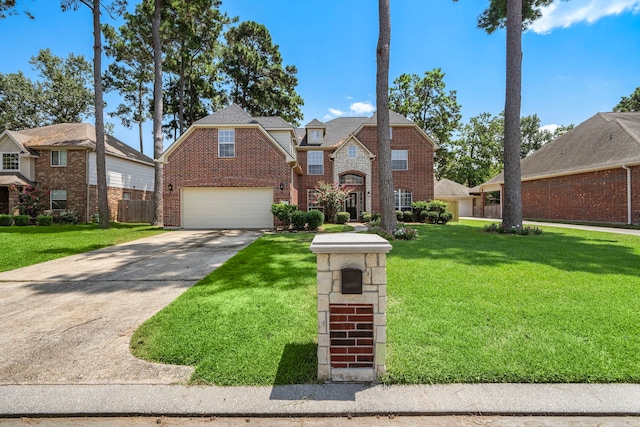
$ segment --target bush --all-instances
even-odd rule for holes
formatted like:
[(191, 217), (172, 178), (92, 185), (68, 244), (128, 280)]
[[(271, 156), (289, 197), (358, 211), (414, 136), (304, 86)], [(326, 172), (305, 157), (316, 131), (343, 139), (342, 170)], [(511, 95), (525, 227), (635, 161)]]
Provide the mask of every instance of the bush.
[(434, 211), (428, 211), (427, 214), (427, 221), (432, 224), (437, 224), (439, 216), (439, 213)]
[(53, 223), (53, 217), (49, 215), (39, 215), (37, 218), (37, 225), (42, 226), (51, 226)]
[(417, 229), (407, 228), (401, 227), (396, 230), (395, 230), (393, 234), (396, 239), (403, 240), (413, 240), (417, 239), (418, 235), (418, 233)]
[(396, 215), (397, 221), (403, 221), (403, 219), (404, 215), (402, 211), (395, 211)]
[(17, 226), (25, 226), (29, 225), (30, 220), (30, 216), (28, 215), (17, 215), (13, 217), (14, 223)]
[(394, 240), (394, 236), (383, 229), (377, 225), (376, 226), (372, 226), (368, 227), (367, 232), (367, 233), (376, 234), (386, 239), (387, 240)]
[(297, 210), (292, 213), (291, 218), (291, 223), (294, 229), (299, 230), (304, 230), (305, 226), (307, 222), (307, 212)]
[(312, 210), (308, 212), (307, 213), (307, 217), (308, 229), (311, 230), (317, 230), (324, 222), (324, 214), (318, 210)]
[(280, 221), (282, 222), (284, 226), (288, 228), (291, 223), (291, 218), (293, 213), (298, 209), (297, 205), (294, 205), (282, 202), (276, 204), (272, 204), (271, 209), (272, 214)]
[(347, 223), (350, 219), (350, 213), (346, 212), (339, 212), (337, 215), (337, 221), (336, 219), (337, 224), (343, 224)]
[(404, 222), (413, 222), (414, 218), (413, 212), (411, 211), (404, 211), (403, 214), (403, 218)]
[(371, 221), (379, 221), (381, 217), (381, 214), (379, 213), (372, 213), (371, 216)]
[(542, 234), (542, 230), (540, 228), (527, 226), (521, 228), (517, 227), (512, 227), (507, 229), (501, 224), (492, 223), (484, 226), (484, 230), (487, 232), (495, 232), (500, 234), (504, 234), (506, 233), (510, 234), (529, 235), (533, 234), (538, 235)]
[(453, 213), (451, 212), (446, 211), (446, 212), (441, 213), (439, 217), (441, 223), (445, 224), (450, 221), (453, 217)]
[(362, 222), (363, 222), (367, 223), (371, 221), (372, 215), (370, 212), (362, 212), (361, 214), (361, 218)]
[(429, 220), (429, 212), (425, 210), (420, 212), (420, 222), (428, 222)]
[(79, 219), (78, 215), (75, 214), (75, 212), (66, 210), (68, 211), (61, 211), (57, 219), (59, 224), (77, 224), (79, 223)]
[(8, 226), (12, 225), (13, 221), (13, 217), (12, 215), (4, 214), (0, 214), (0, 226)]

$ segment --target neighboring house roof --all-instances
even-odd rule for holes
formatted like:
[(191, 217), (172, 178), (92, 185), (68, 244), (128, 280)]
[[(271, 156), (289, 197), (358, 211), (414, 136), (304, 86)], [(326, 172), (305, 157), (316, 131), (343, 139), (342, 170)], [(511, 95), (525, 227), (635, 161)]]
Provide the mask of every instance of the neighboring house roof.
[[(548, 143), (521, 161), (521, 175), (523, 180), (537, 179), (620, 167), (623, 165), (640, 164), (640, 113), (598, 113), (553, 141)], [(503, 172), (482, 185), (504, 183)]]
[(467, 198), (471, 197), (469, 188), (463, 185), (448, 179), (444, 179), (435, 182), (434, 191), (434, 197), (436, 198), (440, 197), (455, 198)]
[[(30, 149), (36, 149), (45, 147), (50, 148), (56, 147), (65, 148), (87, 148), (91, 150), (95, 150), (96, 144), (96, 134), (94, 126), (86, 123), (65, 123), (12, 132), (11, 135), (18, 134), (21, 139), (21, 143)], [(110, 135), (105, 135), (105, 149), (106, 153), (120, 157), (152, 165), (154, 160), (129, 146), (123, 142)]]
[(23, 174), (12, 172), (0, 172), (0, 186), (8, 186), (15, 185), (20, 186), (33, 185), (33, 183), (22, 175)]

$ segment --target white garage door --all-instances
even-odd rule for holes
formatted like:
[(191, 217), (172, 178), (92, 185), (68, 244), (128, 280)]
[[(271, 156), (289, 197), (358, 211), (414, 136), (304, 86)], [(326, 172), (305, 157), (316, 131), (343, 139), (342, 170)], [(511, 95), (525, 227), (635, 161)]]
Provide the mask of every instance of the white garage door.
[(268, 228), (273, 228), (273, 216), (271, 212), (271, 205), (273, 201), (273, 188), (182, 188), (182, 224), (183, 228), (198, 229)]

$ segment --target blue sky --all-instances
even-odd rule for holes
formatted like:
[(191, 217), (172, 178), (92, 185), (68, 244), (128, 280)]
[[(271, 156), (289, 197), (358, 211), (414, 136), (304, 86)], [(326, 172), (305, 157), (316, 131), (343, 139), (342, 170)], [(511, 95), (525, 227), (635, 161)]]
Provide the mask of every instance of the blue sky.
[[(563, 3), (556, 0), (533, 27), (523, 35), (523, 84), (522, 115), (538, 114), (544, 126), (578, 124), (600, 111), (610, 111), (622, 96), (628, 96), (640, 83), (640, 0), (572, 0)], [(378, 35), (377, 0), (223, 0), (222, 10), (243, 20), (253, 20), (266, 25), (280, 49), (285, 64), (297, 66), (299, 83), (297, 90), (304, 100), (302, 125), (316, 118), (323, 121), (343, 115), (370, 115), (375, 108), (375, 51)], [(391, 0), (391, 21), (392, 27), (390, 81), (403, 73), (421, 74), (439, 66), (444, 72), (447, 89), (456, 90), (465, 121), (483, 112), (499, 114), (504, 107), (505, 64), (505, 35), (503, 30), (490, 35), (476, 27), (476, 20), (489, 1), (472, 0)], [(35, 78), (28, 60), (41, 49), (49, 47), (55, 55), (66, 57), (69, 53), (84, 54), (90, 62), (92, 57), (91, 18), (88, 9), (62, 13), (57, 0), (21, 0), (37, 18), (31, 21), (22, 15), (0, 20), (0, 73), (21, 71)], [(123, 128), (116, 118), (105, 117), (107, 121), (116, 124), (115, 136), (137, 148), (137, 131)], [(152, 153), (150, 124), (145, 135), (145, 154)], [(116, 107), (118, 98), (109, 94), (107, 111)], [(116, 25), (121, 24), (105, 16), (104, 21)]]

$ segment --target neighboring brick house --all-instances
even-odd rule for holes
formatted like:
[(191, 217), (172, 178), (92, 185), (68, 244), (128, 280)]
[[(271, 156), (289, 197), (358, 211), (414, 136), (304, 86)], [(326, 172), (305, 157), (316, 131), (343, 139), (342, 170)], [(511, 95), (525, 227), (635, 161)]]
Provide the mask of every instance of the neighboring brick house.
[[(354, 189), (344, 208), (352, 214), (353, 219), (357, 219), (362, 211), (379, 211), (376, 117), (340, 118), (323, 123), (314, 119), (302, 129), (296, 129), (279, 117), (252, 117), (237, 105), (233, 104), (194, 123), (158, 160), (164, 162), (164, 226), (187, 228), (271, 228), (275, 224), (270, 209), (272, 203), (283, 201), (298, 205), (302, 210), (315, 209), (312, 194), (319, 181), (347, 183)], [(394, 158), (397, 208), (410, 209), (412, 200), (428, 200), (433, 198), (433, 162), (435, 145), (418, 126), (391, 111), (390, 123), (392, 128), (391, 142)]]
[[(0, 155), (2, 159), (0, 166), (0, 213), (10, 213), (18, 201), (17, 191), (11, 191), (11, 186), (22, 187), (29, 185), (38, 185), (49, 193), (48, 208), (54, 212), (69, 210), (75, 212), (82, 221), (89, 222), (93, 214), (98, 213), (96, 160), (95, 145), (96, 138), (94, 125), (81, 123), (66, 123), (19, 131), (5, 131), (0, 134)], [(107, 135), (105, 143), (106, 155), (106, 170), (110, 216), (114, 221), (117, 217), (118, 200), (124, 199), (139, 200), (151, 200), (153, 196), (154, 174), (154, 164), (153, 160), (113, 137)]]
[[(521, 161), (523, 218), (557, 220), (636, 224), (640, 224), (640, 113), (598, 113)], [(503, 173), (479, 186), (482, 193), (502, 191), (504, 186)]]

